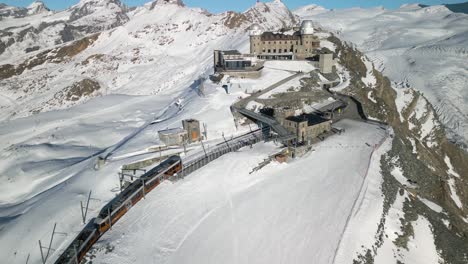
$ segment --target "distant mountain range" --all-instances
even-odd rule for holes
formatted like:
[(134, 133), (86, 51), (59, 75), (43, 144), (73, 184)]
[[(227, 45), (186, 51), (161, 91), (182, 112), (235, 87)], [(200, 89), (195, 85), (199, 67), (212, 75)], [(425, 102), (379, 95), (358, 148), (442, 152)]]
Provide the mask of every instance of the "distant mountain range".
[[(443, 6), (447, 7), (450, 11), (458, 13), (463, 13), (468, 14), (468, 2), (463, 2), (465, 3), (447, 4), (443, 4)], [(426, 5), (420, 4), (421, 7), (429, 7), (429, 5)]]

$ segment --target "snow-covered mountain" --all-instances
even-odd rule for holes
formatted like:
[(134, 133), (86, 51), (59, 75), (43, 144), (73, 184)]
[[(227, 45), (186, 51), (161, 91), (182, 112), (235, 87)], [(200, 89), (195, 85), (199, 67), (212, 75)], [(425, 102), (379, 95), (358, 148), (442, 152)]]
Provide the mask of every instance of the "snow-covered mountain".
[[(191, 99), (195, 81), (211, 72), (213, 49), (233, 49), (248, 50), (248, 27), (255, 21), (267, 29), (276, 29), (298, 23), (284, 4), (277, 2), (259, 4), (243, 13), (228, 12), (213, 14), (199, 8), (189, 8), (180, 1), (157, 0), (132, 10), (127, 10), (116, 1), (83, 1), (62, 12), (27, 15), (21, 18), (7, 17), (0, 22), (3, 43), (10, 42), (1, 55), (0, 76), (0, 114), (3, 120), (0, 130), (1, 146), (0, 171), (0, 233), (0, 256), (10, 263), (24, 262), (24, 253), (31, 252), (31, 263), (38, 263), (40, 256), (35, 248), (38, 239), (44, 239), (43, 231), (24, 233), (35, 225), (40, 230), (56, 219), (61, 219), (59, 228), (70, 234), (65, 238), (70, 240), (79, 225), (74, 208), (81, 198), (81, 193), (93, 188), (93, 196), (99, 197), (98, 206), (112, 197), (114, 165), (112, 171), (98, 173), (104, 177), (95, 177), (93, 166), (95, 157), (127, 136), (139, 127), (145, 131), (132, 146), (133, 151), (154, 144), (154, 126), (146, 130), (143, 125), (158, 116), (169, 120), (156, 125), (160, 129), (179, 124), (181, 117), (190, 118), (202, 113), (212, 120), (209, 130), (212, 136), (235, 131), (228, 105), (238, 97), (224, 97), (220, 94), (209, 100), (200, 98), (176, 120), (167, 119), (180, 111), (171, 102)], [(73, 37), (65, 41), (60, 34), (66, 35), (66, 27), (82, 34), (82, 38)], [(65, 247), (64, 236), (57, 240), (56, 246)], [(39, 223), (32, 223), (29, 219), (38, 217), (44, 220)], [(29, 52), (24, 49), (40, 46)], [(32, 239), (24, 240), (25, 235)]]
[(20, 8), (5, 6), (0, 6), (0, 18), (2, 19), (0, 25), (0, 59), (3, 63), (14, 63), (22, 60), (26, 57), (37, 52), (45, 49), (49, 49), (57, 45), (81, 38), (87, 35), (119, 26), (128, 21), (127, 13), (127, 8), (118, 0), (81, 0), (79, 3), (63, 11), (53, 12), (46, 7), (43, 2), (37, 1), (33, 3), (27, 8)]
[[(237, 80), (230, 95), (208, 80), (204, 82), (205, 94), (199, 95), (197, 87), (212, 70), (212, 49), (237, 49), (248, 52), (248, 27), (256, 22), (269, 31), (297, 25), (301, 18), (311, 18), (340, 37), (357, 44), (371, 60), (326, 32), (318, 33), (324, 46), (337, 52), (337, 72), (342, 82), (337, 91), (352, 94), (362, 102), (369, 116), (390, 122), (394, 130), (354, 121), (343, 122), (346, 133), (314, 145), (314, 151), (287, 164), (272, 163), (257, 173), (249, 174), (265, 158), (279, 149), (274, 143), (267, 143), (244, 149), (209, 165), (187, 179), (173, 183), (165, 182), (134, 208), (99, 243), (91, 254), (96, 263), (147, 263), (149, 259), (163, 263), (199, 262), (262, 262), (337, 263), (435, 263), (443, 259), (450, 263), (466, 263), (465, 247), (467, 230), (466, 156), (447, 141), (437, 115), (446, 105), (430, 97), (431, 92), (450, 102), (460, 96), (459, 112), (466, 115), (464, 89), (458, 84), (465, 81), (466, 16), (452, 13), (441, 7), (402, 6), (399, 10), (372, 9), (328, 10), (312, 4), (292, 12), (279, 0), (258, 4), (241, 13), (227, 12), (214, 15), (203, 9), (186, 7), (181, 0), (156, 0), (130, 10), (116, 0), (84, 0), (61, 12), (50, 11), (38, 2), (27, 9), (0, 6), (0, 228), (0, 259), (8, 263), (41, 263), (37, 240), (48, 242), (55, 222), (57, 227), (50, 258), (54, 260), (83, 226), (78, 206), (93, 190), (87, 222), (119, 191), (117, 173), (123, 165), (157, 155), (149, 149), (161, 146), (156, 131), (179, 126), (182, 119), (195, 118), (208, 125), (207, 149), (220, 142), (224, 136), (234, 136), (250, 129), (235, 124), (229, 106), (241, 97), (248, 96), (242, 86), (252, 82), (262, 89), (308, 65), (301, 61), (293, 67), (282, 60), (266, 66), (260, 80)], [(107, 163), (99, 170), (94, 169), (98, 155), (110, 155)], [(391, 76), (395, 91), (374, 66)]]
[[(3, 118), (12, 118), (24, 116), (39, 112), (65, 108), (82, 102), (94, 96), (113, 93), (140, 94), (173, 93), (173, 87), (190, 84), (195, 75), (209, 70), (211, 64), (211, 51), (215, 48), (233, 48), (241, 43), (246, 44), (246, 29), (253, 23), (260, 23), (266, 29), (270, 29), (294, 25), (298, 22), (285, 5), (279, 1), (268, 3), (260, 3), (243, 13), (226, 12), (221, 14), (213, 15), (202, 9), (185, 7), (181, 1), (155, 1), (129, 12), (128, 16), (120, 2), (115, 0), (99, 1), (85, 0), (65, 11), (48, 16), (27, 16), (26, 21), (42, 21), (46, 18), (52, 20), (66, 15), (67, 21), (57, 20), (49, 26), (42, 26), (44, 22), (35, 25), (42, 29), (36, 33), (23, 33), (29, 30), (36, 32), (37, 28), (28, 24), (20, 26), (22, 30), (8, 28), (9, 32), (15, 32), (19, 35), (1, 56), (11, 64), (0, 66), (1, 88), (3, 96), (22, 105), (21, 110), (12, 105), (4, 107)], [(98, 84), (91, 91), (81, 95), (76, 94), (73, 100), (67, 100), (70, 90), (84, 79), (90, 79)], [(76, 37), (76, 30), (86, 37), (83, 41), (57, 46), (53, 45)], [(38, 49), (37, 52), (21, 56), (25, 51)], [(4, 39), (12, 39), (6, 31)], [(1, 25), (16, 22), (11, 19)], [(100, 31), (107, 28), (114, 28), (108, 31)], [(99, 36), (89, 34), (99, 32)], [(43, 49), (51, 46), (56, 48)], [(248, 50), (244, 45), (241, 49)], [(154, 69), (159, 69), (155, 74)]]
[(328, 29), (333, 31), (341, 37), (353, 43), (371, 59), (375, 66), (393, 81), (397, 87), (412, 87), (424, 93), (431, 103), (440, 117), (442, 122), (450, 131), (451, 138), (466, 145), (468, 141), (468, 93), (466, 87), (468, 80), (468, 70), (466, 62), (468, 57), (468, 15), (460, 13), (454, 13), (443, 6), (435, 6), (425, 7), (414, 5), (404, 5), (394, 11), (381, 8), (335, 10), (318, 14), (300, 9), (296, 14), (303, 18), (313, 19)]

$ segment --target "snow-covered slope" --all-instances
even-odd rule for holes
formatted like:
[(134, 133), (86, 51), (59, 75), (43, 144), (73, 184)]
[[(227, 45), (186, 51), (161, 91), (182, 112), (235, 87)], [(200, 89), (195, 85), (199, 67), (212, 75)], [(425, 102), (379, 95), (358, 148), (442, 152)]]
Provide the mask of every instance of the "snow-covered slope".
[[(379, 160), (383, 151), (371, 156), (374, 151), (369, 145), (379, 144), (385, 138), (386, 132), (376, 126), (344, 119), (339, 125), (347, 130), (346, 134), (334, 136), (315, 146), (315, 151), (296, 161), (286, 164), (273, 162), (258, 172), (249, 174), (266, 156), (279, 150), (274, 143), (262, 143), (251, 149), (246, 147), (235, 153), (229, 154), (211, 163), (203, 169), (174, 184), (166, 183), (127, 215), (123, 220), (116, 225), (114, 231), (107, 233), (93, 250), (96, 263), (145, 263), (149, 260), (156, 263), (308, 263), (313, 259), (315, 263), (332, 263), (349, 214), (368, 174), (379, 174), (378, 169), (367, 171), (371, 160)], [(326, 167), (321, 166), (339, 156), (343, 166)]]
[(300, 7), (292, 12), (300, 17), (303, 16), (308, 16), (315, 15), (323, 13), (330, 11), (329, 10), (321, 6), (313, 4), (309, 5)]
[(468, 15), (459, 13), (453, 13), (443, 6), (434, 6), (423, 8), (418, 5), (404, 5), (398, 10), (388, 10), (380, 8), (365, 9), (357, 8), (342, 10), (335, 10), (318, 14), (311, 12), (298, 11), (297, 14), (304, 18), (310, 18), (338, 34), (343, 38), (356, 44), (358, 48), (371, 58), (375, 66), (396, 83), (395, 87), (403, 87), (410, 86), (424, 93), (436, 110), (442, 121), (449, 129), (452, 137), (466, 144), (468, 140), (468, 93), (466, 87), (468, 80), (468, 69), (466, 61), (468, 60)]
[[(83, 44), (67, 44), (73, 52), (73, 56), (58, 56), (60, 50), (44, 51), (23, 62), (24, 58), (18, 59), (10, 66), (12, 74), (0, 81), (2, 94), (3, 118), (16, 118), (39, 112), (61, 109), (84, 102), (91, 97), (112, 93), (137, 94), (141, 95), (146, 94), (175, 93), (178, 88), (187, 86), (201, 74), (207, 72), (211, 67), (212, 50), (216, 48), (238, 48), (248, 51), (246, 28), (254, 22), (261, 23), (264, 28), (271, 29), (295, 24), (294, 17), (282, 2), (261, 3), (243, 13), (228, 12), (216, 15), (212, 15), (201, 9), (184, 7), (179, 1), (156, 1), (130, 12), (132, 19), (126, 24), (104, 32)], [(94, 25), (102, 25), (89, 21), (95, 15), (88, 15), (90, 4), (97, 10), (91, 14), (101, 14), (98, 4), (92, 1), (83, 1), (70, 9), (73, 18), (77, 12), (82, 16), (71, 23), (82, 23)], [(73, 87), (78, 85), (85, 79), (90, 79), (97, 83), (90, 93), (82, 95), (76, 93), (77, 99), (68, 100), (66, 95)], [(24, 107), (19, 108), (10, 103), (12, 100)], [(9, 71), (0, 67), (0, 73)], [(108, 5), (117, 6), (112, 0)], [(30, 67), (30, 60), (34, 60), (34, 65)], [(17, 69), (28, 68), (23, 72)], [(114, 16), (118, 13), (111, 11)]]
[[(30, 252), (31, 256), (29, 263), (39, 263), (40, 256), (37, 246), (37, 239), (47, 240), (49, 226), (58, 220), (58, 229), (68, 234), (56, 237), (53, 247), (62, 249), (81, 227), (79, 212), (75, 207), (90, 189), (97, 200), (92, 214), (115, 194), (115, 174), (123, 163), (146, 156), (131, 157), (114, 163), (102, 171), (94, 172), (94, 163), (97, 155), (106, 154), (121, 140), (128, 143), (115, 155), (124, 156), (158, 143), (155, 132), (168, 127), (180, 126), (181, 118), (197, 118), (209, 124), (208, 132), (213, 139), (237, 133), (229, 107), (239, 96), (246, 96), (242, 91), (228, 96), (214, 87), (206, 88), (206, 97), (198, 98), (196, 90), (200, 77), (206, 77), (212, 66), (212, 50), (216, 48), (248, 50), (247, 29), (255, 18), (267, 28), (275, 29), (295, 24), (289, 11), (282, 3), (265, 3), (244, 13), (229, 12), (213, 15), (202, 9), (185, 7), (180, 1), (155, 1), (129, 12), (125, 24), (101, 31), (112, 19), (104, 19), (106, 14), (115, 14), (114, 1), (83, 1), (64, 12), (25, 16), (16, 20), (10, 17), (0, 21), (1, 29), (32, 24), (39, 26), (42, 20), (57, 21), (59, 33), (64, 20), (73, 23), (89, 24), (99, 31), (82, 39), (61, 44), (53, 43), (56, 32), (42, 38), (45, 47), (27, 54), (13, 45), (4, 53), (0, 73), (1, 142), (0, 175), (1, 186), (0, 209), (0, 257), (9, 263), (23, 263)], [(166, 121), (148, 125), (157, 117)], [(71, 21), (73, 10), (82, 14)], [(105, 4), (111, 5), (111, 13), (106, 13)], [(265, 6), (269, 11), (257, 12)], [(17, 45), (31, 45), (23, 41)], [(16, 55), (10, 58), (6, 52)], [(87, 18), (96, 18), (95, 23)], [(136, 136), (127, 137), (136, 131)], [(233, 23), (233, 18), (240, 18)]]
[(75, 5), (63, 11), (55, 12), (50, 11), (42, 2), (38, 1), (33, 3), (27, 8), (0, 7), (0, 47), (0, 58), (2, 64), (9, 63), (16, 63), (33, 54), (37, 51), (47, 49), (59, 44), (81, 38), (89, 34), (112, 28), (123, 24), (128, 21), (127, 13), (127, 8), (118, 0), (82, 0)]

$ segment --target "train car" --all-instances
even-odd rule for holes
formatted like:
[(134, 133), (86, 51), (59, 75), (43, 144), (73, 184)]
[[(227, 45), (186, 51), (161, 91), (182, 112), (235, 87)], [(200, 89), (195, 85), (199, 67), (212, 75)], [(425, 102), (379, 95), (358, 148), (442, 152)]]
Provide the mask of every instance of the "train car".
[(96, 225), (94, 223), (94, 219), (92, 219), (78, 235), (69, 247), (66, 249), (55, 263), (60, 264), (79, 263), (84, 257), (93, 244), (99, 239), (100, 235)]
[(135, 204), (144, 197), (144, 195), (159, 185), (161, 181), (168, 178), (178, 172), (182, 169), (182, 162), (179, 156), (171, 156), (156, 167), (150, 170), (140, 177), (140, 179), (133, 182), (118, 195), (102, 208), (97, 218), (93, 218), (78, 235), (68, 248), (66, 249), (55, 263), (60, 264), (79, 263), (84, 257), (89, 250), (96, 241)]

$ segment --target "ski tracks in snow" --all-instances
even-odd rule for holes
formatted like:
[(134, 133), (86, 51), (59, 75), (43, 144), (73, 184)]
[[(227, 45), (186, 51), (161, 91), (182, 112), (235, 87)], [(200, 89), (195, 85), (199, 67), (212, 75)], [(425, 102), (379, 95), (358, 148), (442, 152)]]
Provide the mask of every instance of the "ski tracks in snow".
[[(364, 177), (363, 178), (361, 185), (354, 200), (350, 211), (346, 219), (346, 221), (337, 244), (333, 257), (331, 264), (334, 264), (339, 250), (342, 243), (343, 238), (348, 226), (351, 219), (353, 217), (358, 213), (362, 204), (364, 197), (364, 195), (367, 190), (368, 185), (366, 184), (370, 166), (374, 157), (375, 152), (389, 137), (389, 132), (387, 127), (385, 136), (372, 151), (370, 155), (369, 160)], [(362, 200), (359, 202), (358, 206), (358, 200)], [(366, 187), (364, 190), (364, 186)], [(362, 199), (358, 198), (362, 197)]]

